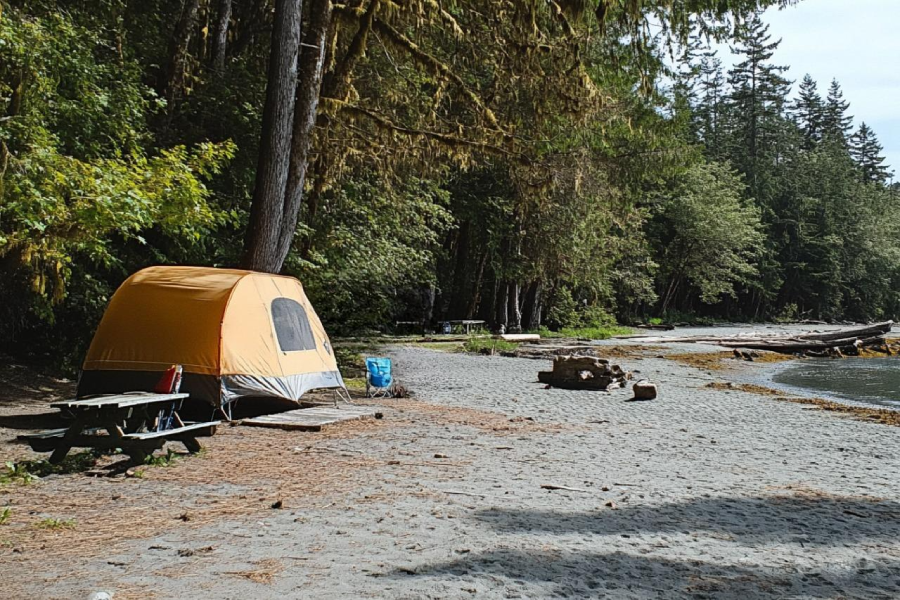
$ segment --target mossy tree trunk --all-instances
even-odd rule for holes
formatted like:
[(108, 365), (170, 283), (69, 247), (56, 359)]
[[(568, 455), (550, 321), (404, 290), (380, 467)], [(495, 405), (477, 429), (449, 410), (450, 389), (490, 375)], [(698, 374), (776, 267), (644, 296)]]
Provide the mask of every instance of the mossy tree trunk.
[(263, 115), (261, 140), (254, 192), (245, 244), (245, 251), (242, 266), (248, 269), (269, 272), (280, 272), (283, 262), (280, 253), (283, 207), (291, 161), (291, 151), (297, 77), (298, 52), (300, 45), (302, 1), (298, 0), (276, 0), (265, 102)]

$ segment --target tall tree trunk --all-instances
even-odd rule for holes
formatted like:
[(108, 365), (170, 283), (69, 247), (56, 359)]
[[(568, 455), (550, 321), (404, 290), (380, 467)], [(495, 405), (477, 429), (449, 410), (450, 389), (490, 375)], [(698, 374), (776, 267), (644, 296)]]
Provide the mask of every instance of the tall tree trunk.
[(299, 84), (296, 91), (289, 174), (284, 202), (283, 215), (279, 236), (278, 255), (278, 269), (280, 269), (288, 255), (295, 232), (302, 202), (309, 165), (309, 154), (315, 127), (325, 62), (327, 34), (332, 20), (332, 0), (311, 0), (307, 33), (303, 37), (303, 46), (300, 52), (299, 65)]
[(291, 159), (292, 131), (297, 80), (297, 70), (302, 4), (301, 0), (276, 0), (265, 104), (263, 114), (262, 131), (254, 193), (245, 243), (245, 252), (242, 264), (245, 268), (269, 272), (279, 272), (282, 265), (279, 250), (284, 201)]
[(516, 282), (509, 283), (508, 304), (508, 318), (509, 320), (508, 331), (516, 333), (521, 332), (522, 319), (522, 315), (520, 303), (520, 284)]
[(266, 21), (266, 0), (253, 0), (253, 4), (248, 7), (241, 8), (241, 3), (238, 3), (238, 17), (236, 20), (236, 35), (231, 47), (231, 56), (237, 56), (242, 54), (245, 49), (250, 46), (253, 41), (262, 28), (262, 24)]
[(495, 316), (494, 320), (495, 329), (499, 329), (502, 327), (505, 331), (508, 327), (508, 295), (509, 287), (508, 283), (504, 281), (498, 282), (497, 292), (495, 296)]
[(167, 111), (171, 113), (184, 83), (186, 62), (190, 41), (197, 22), (200, 0), (184, 0), (180, 17), (170, 41), (169, 52), (169, 62), (167, 67), (161, 92), (167, 103)]
[(10, 85), (11, 94), (7, 110), (7, 116), (12, 117), (18, 115), (21, 111), (22, 103), (25, 87), (25, 71), (24, 68), (13, 74), (12, 81)]
[(424, 334), (429, 331), (433, 318), (436, 295), (436, 289), (433, 284), (428, 286), (424, 290), (422, 321), (422, 333)]
[[(368, 38), (376, 12), (380, 4), (380, 0), (371, 0), (360, 21), (359, 26), (346, 52), (334, 69), (322, 77), (320, 97), (342, 99), (348, 93), (352, 72), (359, 59), (365, 55)], [(328, 158), (321, 153), (313, 166), (314, 177), (317, 183), (306, 198), (306, 225), (312, 231), (315, 227), (315, 221), (329, 168)], [(312, 240), (308, 236), (303, 242), (300, 253), (304, 259), (308, 258), (312, 248)], [(319, 127), (328, 128), (328, 116), (319, 114)], [(324, 52), (322, 56), (324, 61), (326, 57)], [(323, 46), (327, 45), (323, 38)], [(327, 35), (327, 29), (322, 35)], [(337, 59), (331, 58), (328, 62)]]
[(666, 314), (671, 304), (675, 299), (681, 280), (680, 274), (673, 277), (668, 288), (661, 307), (661, 316)]
[(486, 250), (482, 255), (478, 263), (472, 291), (465, 314), (465, 319), (474, 319), (480, 303), (481, 294), (484, 278), (484, 272), (488, 257), (488, 253)]
[(450, 306), (449, 315), (452, 319), (464, 318), (464, 314), (467, 303), (466, 293), (468, 288), (468, 275), (470, 228), (470, 221), (464, 221), (459, 225), (455, 254), (455, 264), (453, 274), (452, 295)]
[(213, 70), (219, 73), (223, 72), (225, 67), (226, 50), (228, 33), (232, 12), (232, 0), (219, 0), (218, 5), (212, 42), (211, 62)]
[(540, 328), (541, 324), (542, 298), (542, 285), (540, 281), (534, 281), (528, 287), (525, 296), (523, 306), (523, 325), (526, 330), (535, 330)]

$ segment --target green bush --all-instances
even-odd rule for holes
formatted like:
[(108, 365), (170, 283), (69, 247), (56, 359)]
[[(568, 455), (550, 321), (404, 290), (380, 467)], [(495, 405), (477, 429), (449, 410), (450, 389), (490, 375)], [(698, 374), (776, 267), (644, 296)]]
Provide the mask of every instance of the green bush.
[(478, 337), (468, 340), (463, 347), (466, 352), (485, 354), (494, 354), (502, 352), (510, 352), (514, 351), (518, 348), (518, 344), (500, 339)]
[(575, 327), (581, 324), (581, 319), (577, 303), (574, 299), (569, 289), (565, 287), (560, 287), (553, 295), (547, 312), (546, 325), (551, 329), (557, 330), (567, 327)]
[(590, 305), (583, 308), (580, 317), (580, 326), (588, 328), (600, 328), (614, 326), (616, 323), (615, 317), (598, 305)]
[(791, 303), (784, 306), (779, 314), (775, 318), (775, 322), (785, 323), (796, 322), (799, 318), (799, 311), (796, 303)]

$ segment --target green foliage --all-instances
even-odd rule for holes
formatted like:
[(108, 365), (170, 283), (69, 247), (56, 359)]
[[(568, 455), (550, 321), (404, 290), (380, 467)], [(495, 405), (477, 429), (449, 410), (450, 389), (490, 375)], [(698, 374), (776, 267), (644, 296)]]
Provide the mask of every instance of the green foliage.
[(177, 460), (181, 458), (181, 455), (170, 448), (166, 448), (165, 454), (152, 454), (146, 457), (143, 463), (150, 466), (165, 467), (174, 465)]
[[(700, 309), (713, 316), (727, 314), (742, 318), (827, 318), (880, 319), (897, 316), (896, 287), (898, 263), (896, 259), (897, 236), (887, 233), (886, 224), (898, 211), (898, 200), (884, 184), (886, 173), (876, 135), (866, 125), (850, 137), (852, 118), (839, 83), (833, 80), (824, 99), (815, 81), (808, 75), (800, 83), (797, 97), (788, 108), (782, 67), (774, 66), (778, 43), (770, 40), (760, 19), (752, 19), (739, 37), (741, 60), (728, 74), (730, 89), (718, 84), (722, 79), (721, 66), (712, 61), (698, 65), (704, 79), (684, 85), (697, 87), (691, 109), (695, 121), (703, 123), (691, 133), (703, 144), (708, 159), (720, 162), (727, 158), (738, 169), (749, 190), (738, 194), (758, 208), (765, 240), (750, 262), (755, 272), (743, 269), (724, 290), (717, 307), (699, 307), (692, 303), (696, 294), (665, 288), (662, 311), (676, 308), (694, 314)], [(667, 287), (678, 279), (670, 258), (662, 271)], [(719, 265), (714, 262), (705, 270), (715, 281)]]
[(35, 523), (35, 527), (39, 529), (56, 530), (69, 529), (73, 529), (76, 527), (76, 523), (74, 519), (66, 519), (47, 517)]
[(445, 231), (451, 218), (444, 206), (447, 195), (432, 182), (410, 180), (398, 188), (372, 182), (350, 181), (328, 197), (317, 218), (317, 231), (309, 233), (315, 237), (315, 250), (306, 261), (289, 259), (287, 270), (301, 279), (319, 314), (335, 334), (352, 334), (375, 325), (385, 324), (391, 320), (399, 289), (428, 285), (433, 279), (434, 253), (439, 244), (440, 234)]
[(651, 324), (663, 324), (663, 323), (693, 326), (710, 326), (720, 324), (726, 321), (720, 317), (713, 315), (704, 315), (693, 312), (687, 312), (676, 309), (670, 309), (665, 312), (661, 318), (651, 320)]
[(8, 506), (7, 506), (0, 510), (0, 525), (5, 524), (9, 519), (12, 513), (12, 509)]
[(334, 347), (335, 358), (340, 371), (347, 374), (363, 371), (365, 370), (365, 362), (363, 354), (366, 350), (367, 346), (358, 345), (348, 346), (341, 345)]
[(615, 336), (626, 335), (633, 333), (632, 329), (626, 327), (611, 325), (599, 327), (567, 327), (554, 331), (547, 328), (543, 327), (536, 331), (543, 338), (553, 339), (554, 338), (570, 338), (596, 340), (604, 340)]
[(799, 318), (799, 311), (796, 303), (792, 303), (784, 306), (781, 311), (780, 314), (775, 317), (775, 321), (779, 323), (787, 323), (796, 322)]
[[(427, 0), (380, 4), (364, 51), (350, 56), (361, 22), (353, 4), (336, 3), (326, 78), (299, 226), (284, 272), (300, 277), (330, 334), (383, 330), (392, 322), (473, 318), (509, 328), (548, 326), (579, 337), (602, 338), (614, 330), (614, 316), (625, 322), (652, 314), (702, 319), (775, 317), (795, 305), (798, 316), (877, 318), (900, 315), (900, 242), (889, 224), (900, 216), (897, 199), (883, 184), (886, 175), (876, 134), (866, 127), (850, 137), (848, 106), (836, 81), (823, 99), (811, 77), (803, 82), (799, 99), (787, 107), (787, 83), (757, 10), (790, 1), (724, 0), (622, 2), (463, 0), (444, 6)], [(270, 45), (267, 3), (234, 3), (225, 70), (210, 67), (211, 20), (202, 17), (190, 30), (182, 69), (169, 73), (181, 3), (92, 0), (6, 0), (0, 19), (0, 278), (0, 337), (6, 347), (76, 368), (112, 293), (127, 275), (149, 264), (237, 265), (254, 187)], [(741, 55), (730, 73), (700, 39), (732, 40)], [(358, 370), (361, 349), (348, 349), (337, 356), (343, 369)], [(670, 68), (675, 45), (689, 42), (687, 52)], [(351, 66), (343, 85), (332, 85), (342, 64)], [(165, 94), (172, 73), (182, 78), (170, 96)], [(676, 81), (670, 93), (658, 85), (664, 75)]]
[(585, 306), (581, 312), (580, 319), (584, 327), (589, 328), (600, 328), (612, 326), (616, 323), (615, 317), (602, 307), (597, 305)]
[(80, 473), (96, 465), (98, 455), (95, 451), (87, 450), (81, 452), (70, 454), (58, 464), (52, 464), (45, 460), (28, 460), (16, 462), (5, 462), (6, 472), (0, 472), (0, 484), (6, 484), (15, 482), (25, 485), (35, 482), (49, 475)]
[(463, 346), (464, 352), (493, 355), (503, 352), (513, 352), (518, 348), (519, 344), (514, 342), (509, 342), (501, 339), (481, 337), (475, 337), (466, 341)]
[(661, 310), (666, 310), (681, 286), (687, 284), (694, 288), (703, 302), (713, 303), (726, 295), (735, 297), (735, 284), (748, 282), (757, 272), (754, 261), (764, 237), (761, 231), (759, 209), (741, 199), (743, 187), (739, 177), (727, 167), (713, 163), (706, 165), (699, 165), (674, 184), (672, 197), (665, 205), (661, 214), (660, 240), (665, 244), (660, 250), (662, 269), (669, 281)]
[[(115, 55), (104, 30), (81, 26), (72, 15), (52, 10), (33, 17), (11, 6), (0, 17), (0, 114), (8, 115), (0, 120), (0, 268), (9, 284), (0, 289), (0, 300), (12, 318), (0, 320), (0, 334), (8, 336), (25, 327), (29, 315), (52, 324), (58, 306), (66, 299), (67, 285), (75, 275), (93, 276), (91, 272), (127, 272), (134, 268), (123, 260), (122, 246), (150, 247), (149, 237), (169, 239), (180, 245), (194, 245), (229, 218), (209, 204), (209, 192), (203, 182), (217, 175), (235, 152), (231, 142), (197, 144), (190, 150), (185, 144), (148, 150), (148, 121), (160, 107), (151, 88), (143, 84), (140, 64)], [(82, 302), (104, 304), (108, 289), (94, 278), (78, 285)], [(155, 254), (145, 248), (143, 261)]]
[(555, 329), (579, 326), (580, 322), (579, 306), (573, 297), (570, 290), (566, 287), (562, 287), (556, 291), (548, 308), (546, 322), (549, 327)]
[(861, 180), (866, 183), (884, 184), (891, 175), (884, 164), (883, 147), (878, 141), (875, 133), (864, 121), (856, 132), (850, 137), (850, 153), (860, 172)]
[(456, 352), (464, 350), (464, 343), (453, 341), (455, 342), (427, 342), (417, 343), (416, 347), (426, 348), (432, 350), (444, 352)]
[(29, 484), (39, 479), (39, 477), (33, 474), (28, 470), (27, 465), (8, 461), (4, 464), (7, 469), (5, 473), (0, 474), (0, 483), (4, 484), (18, 481), (22, 484)]

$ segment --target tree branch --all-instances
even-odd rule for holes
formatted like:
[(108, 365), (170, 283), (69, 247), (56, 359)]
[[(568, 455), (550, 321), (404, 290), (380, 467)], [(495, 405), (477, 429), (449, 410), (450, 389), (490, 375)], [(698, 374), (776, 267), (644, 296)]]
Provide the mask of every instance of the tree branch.
[(373, 23), (373, 27), (391, 41), (394, 45), (408, 53), (417, 63), (430, 69), (437, 75), (450, 80), (458, 86), (466, 98), (480, 110), (493, 127), (502, 131), (502, 128), (493, 112), (483, 102), (480, 97), (471, 90), (460, 77), (453, 72), (450, 68), (435, 57), (424, 51), (416, 44), (406, 36), (388, 24), (376, 18)]
[(412, 137), (424, 137), (452, 147), (465, 146), (478, 149), (493, 154), (512, 158), (521, 163), (530, 164), (529, 160), (523, 154), (512, 152), (496, 144), (468, 139), (436, 131), (408, 127), (396, 124), (381, 115), (357, 105), (350, 104), (338, 99), (322, 97), (321, 102), (323, 106), (327, 106), (330, 112), (340, 112), (355, 116), (360, 116), (368, 119), (380, 127)]

